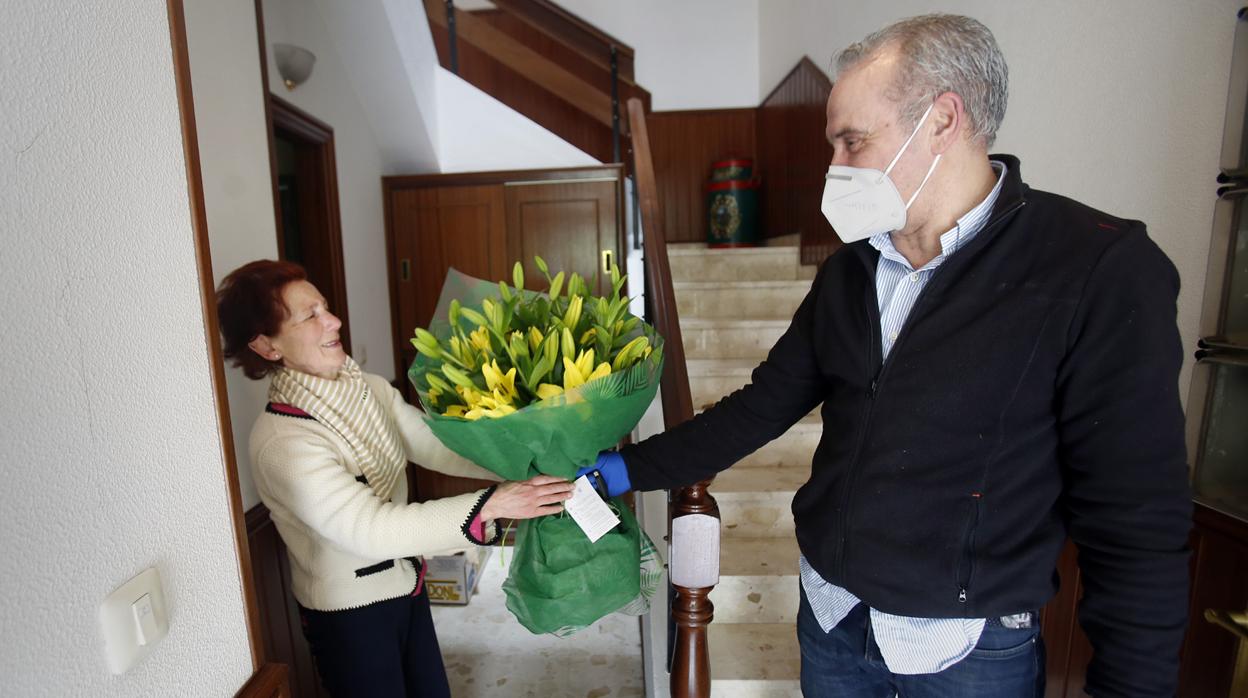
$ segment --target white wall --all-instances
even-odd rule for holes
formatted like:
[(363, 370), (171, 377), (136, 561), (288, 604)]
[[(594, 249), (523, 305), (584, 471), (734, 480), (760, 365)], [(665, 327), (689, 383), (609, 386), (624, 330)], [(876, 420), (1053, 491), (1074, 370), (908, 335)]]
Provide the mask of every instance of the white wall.
[[(267, 51), (271, 91), (328, 124), (334, 129), (343, 251), (353, 356), (368, 370), (392, 380), (395, 376), (391, 336), (381, 179), (387, 173), (382, 152), (366, 111), (317, 3), (306, 0), (263, 0), (264, 24), (269, 46), (276, 42), (292, 43), (311, 50), (318, 58), (309, 81), (290, 92), (281, 85), (272, 50)], [(404, 85), (395, 85), (395, 89), (411, 89)]]
[(499, 170), (569, 167), (602, 164), (597, 160), (448, 71), (437, 67), (436, 73), (440, 171), (444, 173)]
[[(3, 486), (0, 490), (0, 539), (6, 565), (0, 580), (0, 607), (5, 639), (0, 645), (0, 671), (5, 695), (90, 696), (231, 696), (251, 674), (238, 565), (234, 548), (204, 334), (165, 3), (128, 0), (102, 5), (13, 0), (0, 8), (0, 44), (5, 47), (5, 67), (0, 76), (0, 229), (4, 243), (0, 281), (0, 349), (8, 364), (0, 376)], [(108, 674), (97, 622), (98, 603), (120, 584), (150, 565), (160, 569), (171, 613), (170, 633), (143, 662), (121, 677)]]
[(837, 50), (896, 19), (935, 10), (976, 16), (994, 32), (1010, 67), (1010, 104), (995, 150), (1019, 155), (1025, 180), (1035, 187), (1064, 194), (1111, 213), (1147, 222), (1151, 235), (1176, 264), (1182, 279), (1178, 321), (1189, 356), (1180, 382), (1186, 395), (1203, 293), (1222, 128), (1236, 10), (1244, 3), (1237, 0), (1174, 2), (1170, 0), (1063, 0), (1045, 3), (1004, 3), (993, 0), (902, 0), (873, 4), (828, 3), (823, 0), (770, 0), (760, 18), (761, 79), (765, 85), (778, 79), (805, 53), (826, 70)]
[(561, 6), (633, 48), (635, 52), (634, 80), (651, 93), (653, 109), (657, 111), (757, 106), (760, 100), (759, 81), (759, 12), (771, 11), (772, 0), (681, 0), (631, 0), (627, 2), (605, 2), (601, 0), (554, 0)]
[[(278, 255), (275, 220), (254, 1), (250, 0), (193, 0), (185, 4), (188, 41), (214, 279), (214, 286), (234, 269), (256, 259), (276, 259)], [(252, 425), (266, 403), (268, 382), (249, 380), (238, 368), (228, 367), (226, 375), (235, 451), (244, 508), (250, 508), (260, 501), (251, 474), (248, 435)]]

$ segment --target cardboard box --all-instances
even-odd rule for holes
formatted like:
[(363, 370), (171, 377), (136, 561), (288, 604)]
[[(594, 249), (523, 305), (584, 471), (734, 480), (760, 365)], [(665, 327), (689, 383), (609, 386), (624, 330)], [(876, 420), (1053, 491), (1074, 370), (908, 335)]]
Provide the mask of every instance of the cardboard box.
[(489, 547), (474, 546), (448, 555), (434, 556), (426, 559), (428, 566), (425, 583), (430, 603), (454, 605), (467, 605), (475, 591), (482, 567), (490, 557), (491, 551)]

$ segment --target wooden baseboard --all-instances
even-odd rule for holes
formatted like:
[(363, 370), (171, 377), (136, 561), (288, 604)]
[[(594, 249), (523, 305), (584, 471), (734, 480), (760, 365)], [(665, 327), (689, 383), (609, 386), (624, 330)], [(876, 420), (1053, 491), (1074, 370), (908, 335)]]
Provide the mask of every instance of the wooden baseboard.
[(288, 669), (285, 664), (268, 663), (261, 667), (237, 693), (235, 698), (291, 698)]

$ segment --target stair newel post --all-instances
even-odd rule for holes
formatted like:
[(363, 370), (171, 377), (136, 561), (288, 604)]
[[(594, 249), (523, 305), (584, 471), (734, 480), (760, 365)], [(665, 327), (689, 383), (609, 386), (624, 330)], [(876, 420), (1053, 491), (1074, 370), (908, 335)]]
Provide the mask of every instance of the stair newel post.
[(719, 579), (719, 562), (720, 524), (717, 503), (707, 490), (711, 481), (707, 480), (680, 490), (672, 504), (670, 574), (676, 597), (671, 610), (676, 632), (671, 671), (670, 686), (673, 698), (709, 698), (711, 682), (710, 663), (707, 628), (713, 618), (713, 605), (708, 597)]
[[(670, 612), (675, 628), (670, 685), (673, 698), (709, 698), (711, 681), (707, 628), (714, 614), (708, 596), (719, 580), (720, 524), (717, 504), (707, 490), (708, 480), (675, 492), (671, 506), (669, 578), (676, 595)], [(665, 338), (661, 397), (665, 427), (669, 429), (693, 418), (693, 406), (658, 192), (642, 102), (635, 97), (628, 100), (629, 130), (633, 148), (633, 168), (646, 243), (644, 259), (647, 301), (654, 315), (654, 326)]]
[(445, 0), (450, 66), (450, 71), (458, 76), (458, 61), (456, 27), (456, 20), (454, 0)]

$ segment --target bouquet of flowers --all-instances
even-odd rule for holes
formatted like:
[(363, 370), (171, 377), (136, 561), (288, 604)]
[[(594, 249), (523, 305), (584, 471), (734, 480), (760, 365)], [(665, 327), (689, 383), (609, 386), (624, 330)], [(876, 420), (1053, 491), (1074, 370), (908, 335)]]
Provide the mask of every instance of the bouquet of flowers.
[[(417, 330), (412, 341), (419, 353), (407, 375), (417, 390), (431, 430), (449, 448), (506, 479), (523, 480), (542, 473), (571, 479), (580, 467), (593, 463), (601, 450), (612, 447), (635, 426), (657, 392), (662, 365), (662, 340), (652, 328), (628, 312), (628, 297), (620, 295), (627, 278), (612, 267), (610, 297), (592, 297), (582, 276), (553, 275), (539, 256), (534, 261), (549, 285), (545, 294), (526, 290), (523, 268), (517, 261), (511, 283), (482, 281), (450, 270), (431, 327)], [(644, 613), (661, 565), (651, 544), (624, 503), (610, 501), (622, 524), (592, 544), (569, 516), (550, 516), (521, 522), (505, 589), (508, 607), (530, 631), (568, 634), (617, 609)]]

